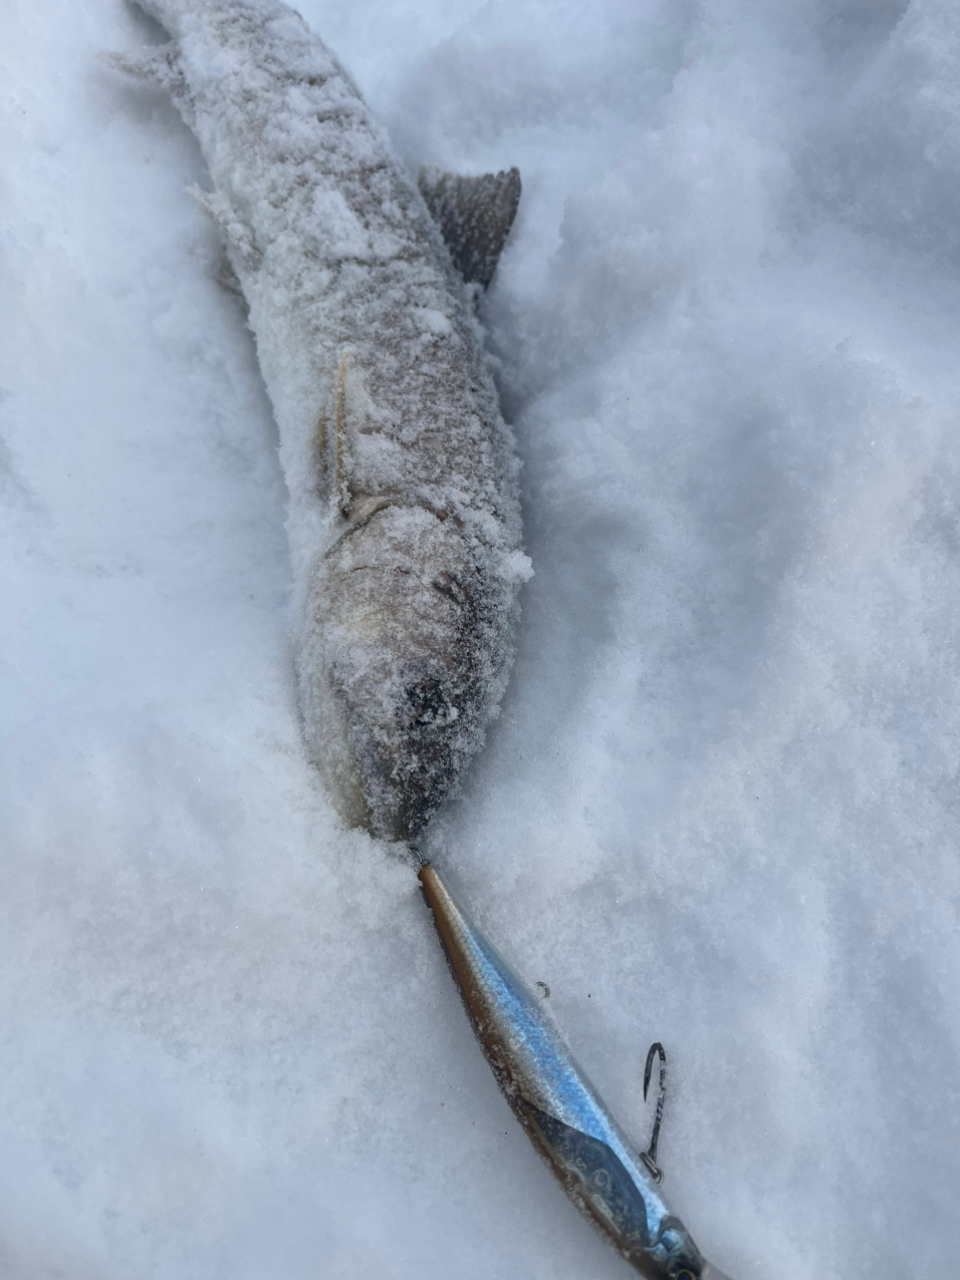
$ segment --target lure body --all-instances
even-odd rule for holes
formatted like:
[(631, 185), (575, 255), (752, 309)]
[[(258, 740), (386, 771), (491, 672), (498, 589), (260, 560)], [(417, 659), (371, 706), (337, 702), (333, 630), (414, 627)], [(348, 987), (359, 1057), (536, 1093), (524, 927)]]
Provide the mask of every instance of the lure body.
[[(518, 588), (530, 571), (520, 546), (517, 460), (486, 362), (471, 289), (459, 275), (428, 207), (338, 60), (295, 11), (276, 0), (141, 0), (171, 35), (171, 43), (109, 60), (120, 70), (162, 83), (199, 140), (214, 190), (194, 193), (217, 223), (247, 303), (260, 364), (279, 428), (281, 462), (287, 482), (299, 703), (308, 751), (330, 780), (344, 816), (381, 837), (408, 838), (423, 826), (479, 746), (505, 686), (512, 659)], [(447, 230), (473, 240), (455, 260), (473, 264), (475, 281), (487, 283), (519, 198), (519, 176), (514, 172), (474, 180), (479, 201), (457, 215), (456, 202), (471, 181), (446, 175), (424, 179), (424, 191)], [(492, 255), (484, 221), (500, 219)]]
[(726, 1280), (722, 1273), (703, 1258), (681, 1220), (672, 1212), (659, 1187), (568, 1050), (551, 1019), (509, 965), (459, 907), (436, 869), (429, 863), (420, 869), (420, 881), (473, 1026), (508, 1103), (540, 1154), (578, 1208), (639, 1273), (651, 1280)]

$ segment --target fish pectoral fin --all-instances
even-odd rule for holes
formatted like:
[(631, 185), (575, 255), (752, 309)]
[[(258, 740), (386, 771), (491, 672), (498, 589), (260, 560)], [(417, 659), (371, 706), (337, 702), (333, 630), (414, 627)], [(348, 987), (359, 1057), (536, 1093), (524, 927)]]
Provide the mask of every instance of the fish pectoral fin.
[(471, 176), (453, 174), (432, 166), (424, 166), (419, 173), (418, 185), (431, 214), (438, 225), (455, 265), (467, 283), (479, 283), (484, 289), (489, 285), (518, 208), (521, 191), (520, 172), (515, 168), (494, 174)]
[(228, 200), (218, 192), (206, 192), (194, 184), (186, 190), (204, 212), (208, 214), (217, 227), (227, 247), (235, 252), (244, 267), (252, 271), (258, 267), (262, 256), (256, 246), (251, 228), (236, 214)]

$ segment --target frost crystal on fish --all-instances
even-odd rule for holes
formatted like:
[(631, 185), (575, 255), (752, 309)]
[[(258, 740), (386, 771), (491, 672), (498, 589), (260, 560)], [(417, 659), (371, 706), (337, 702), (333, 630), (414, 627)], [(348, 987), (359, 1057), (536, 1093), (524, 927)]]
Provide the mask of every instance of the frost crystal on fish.
[(145, 6), (174, 38), (169, 46), (115, 62), (126, 71), (151, 77), (166, 86), (201, 143), (214, 191), (195, 194), (218, 224), (246, 298), (261, 366), (279, 426), (281, 460), (289, 491), (288, 524), (294, 575), (296, 666), (305, 739), (312, 756), (332, 782), (344, 814), (379, 835), (407, 839), (422, 827), (479, 746), (502, 695), (512, 659), (518, 591), (530, 568), (521, 551), (516, 459), (486, 364), (470, 291), (457, 274), (427, 207), (337, 59), (296, 13), (273, 0), (150, 0)]

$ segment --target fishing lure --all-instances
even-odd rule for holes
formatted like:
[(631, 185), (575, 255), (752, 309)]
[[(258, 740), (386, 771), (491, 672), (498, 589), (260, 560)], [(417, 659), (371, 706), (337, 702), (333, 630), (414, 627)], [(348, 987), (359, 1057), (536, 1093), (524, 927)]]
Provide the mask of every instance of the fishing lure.
[(660, 1051), (661, 1085), (653, 1137), (648, 1152), (637, 1154), (570, 1053), (544, 1007), (460, 907), (435, 866), (425, 861), (419, 869), (420, 882), (473, 1028), (507, 1102), (534, 1145), (575, 1205), (639, 1273), (651, 1280), (729, 1280), (717, 1267), (705, 1260), (680, 1218), (673, 1212), (659, 1187), (662, 1174), (656, 1164), (656, 1148), (663, 1102), (664, 1058), (661, 1045), (653, 1045), (646, 1064), (644, 1094), (649, 1083), (654, 1053)]

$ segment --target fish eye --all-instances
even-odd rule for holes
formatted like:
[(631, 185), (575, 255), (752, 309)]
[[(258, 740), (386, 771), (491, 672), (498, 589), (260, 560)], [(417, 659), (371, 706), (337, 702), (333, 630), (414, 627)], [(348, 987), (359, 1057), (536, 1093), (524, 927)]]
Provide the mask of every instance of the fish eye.
[(688, 1269), (684, 1268), (674, 1274), (673, 1280), (698, 1280), (694, 1273)]

